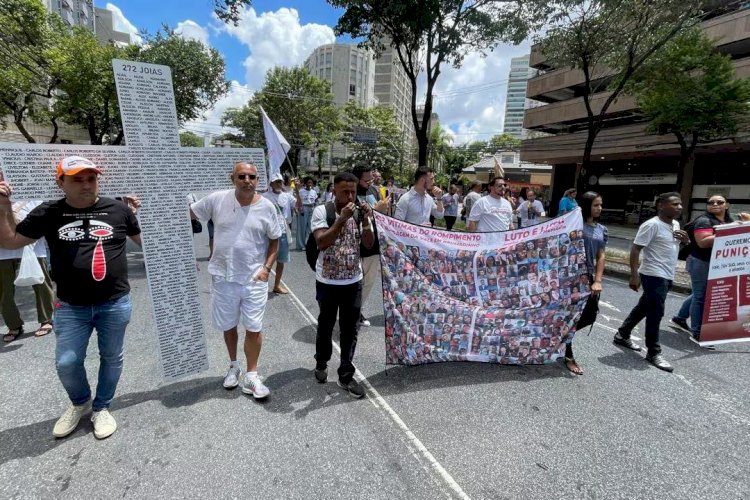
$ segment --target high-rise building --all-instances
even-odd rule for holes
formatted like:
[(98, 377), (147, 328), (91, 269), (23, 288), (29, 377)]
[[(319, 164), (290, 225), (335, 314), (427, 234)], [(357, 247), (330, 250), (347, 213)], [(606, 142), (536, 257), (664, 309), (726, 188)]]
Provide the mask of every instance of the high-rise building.
[(536, 75), (537, 71), (529, 67), (529, 59), (530, 55), (527, 54), (523, 56), (512, 58), (507, 87), (505, 116), (504, 119), (503, 132), (509, 134), (518, 139), (526, 139), (528, 131), (523, 128), (524, 111), (541, 105), (544, 104), (527, 98), (526, 90), (527, 86), (527, 80)]
[(65, 23), (70, 26), (81, 26), (88, 29), (92, 32), (95, 32), (95, 17), (93, 0), (45, 0), (46, 7), (51, 12), (58, 13)]
[(410, 150), (414, 142), (414, 128), (411, 115), (411, 89), (409, 80), (398, 58), (397, 52), (391, 47), (389, 42), (385, 41), (386, 48), (375, 61), (375, 95), (378, 105), (390, 107), (393, 111), (397, 123), (403, 134), (405, 147)]
[(369, 50), (350, 44), (327, 44), (316, 48), (304, 63), (304, 67), (313, 75), (331, 83), (331, 90), (334, 95), (334, 101), (338, 106), (342, 106), (353, 99), (363, 107), (368, 108), (375, 104), (374, 85), (375, 67), (372, 54)]
[(113, 13), (110, 10), (96, 7), (95, 10), (95, 20), (96, 36), (100, 44), (107, 44), (126, 45), (131, 43), (131, 38), (129, 33), (120, 32), (114, 29)]

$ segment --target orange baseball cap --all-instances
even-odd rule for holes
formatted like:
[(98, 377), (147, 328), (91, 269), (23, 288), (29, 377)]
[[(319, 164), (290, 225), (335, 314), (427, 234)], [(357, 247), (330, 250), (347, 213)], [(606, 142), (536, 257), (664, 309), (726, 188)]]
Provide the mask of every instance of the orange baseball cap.
[(69, 156), (60, 161), (57, 165), (57, 178), (61, 177), (64, 175), (74, 175), (85, 170), (91, 170), (98, 174), (102, 173), (100, 169), (94, 163), (87, 159), (79, 156)]

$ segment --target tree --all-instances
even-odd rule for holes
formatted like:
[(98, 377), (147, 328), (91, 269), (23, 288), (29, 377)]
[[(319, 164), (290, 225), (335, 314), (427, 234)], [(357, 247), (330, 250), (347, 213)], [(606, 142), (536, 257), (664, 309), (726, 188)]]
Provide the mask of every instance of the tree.
[[(343, 127), (342, 142), (352, 147), (352, 153), (347, 161), (353, 165), (364, 164), (376, 167), (387, 178), (394, 174), (397, 166), (402, 167), (406, 152), (404, 147), (401, 143), (401, 132), (396, 121), (392, 108), (383, 106), (364, 108), (355, 101), (350, 101), (342, 108), (342, 121)], [(364, 127), (374, 129), (377, 134), (377, 141), (373, 144), (366, 144), (355, 142), (350, 133), (353, 127)]]
[[(597, 136), (604, 126), (607, 111), (622, 93), (627, 83), (660, 49), (686, 29), (699, 22), (703, 0), (564, 0), (555, 4), (556, 11), (552, 17), (552, 24), (541, 42), (542, 53), (557, 67), (582, 70), (584, 78), (582, 97), (586, 112), (587, 137), (579, 170), (577, 182), (582, 184), (591, 161), (591, 153)], [(603, 90), (611, 91), (600, 107), (594, 107), (593, 100)]]
[[(494, 48), (501, 42), (519, 43), (526, 38), (531, 29), (539, 27), (547, 11), (546, 3), (540, 0), (521, 2), (497, 0), (403, 0), (398, 2), (387, 0), (328, 0), (331, 5), (347, 9), (334, 28), (338, 35), (348, 34), (357, 39), (364, 39), (362, 44), (380, 54), (388, 45), (393, 47), (410, 83), (411, 116), (418, 143), (418, 165), (427, 165), (429, 121), (433, 107), (433, 91), (444, 64), (460, 67), (466, 54), (476, 51), (483, 53)], [(425, 72), (426, 86), (423, 116), (419, 119), (417, 109), (417, 83), (421, 71)]]
[(746, 79), (735, 79), (735, 73), (731, 58), (718, 52), (710, 39), (697, 27), (679, 36), (632, 81), (627, 90), (636, 95), (640, 109), (650, 120), (647, 131), (658, 134), (673, 134), (680, 146), (679, 179), (683, 200), (689, 200), (691, 195), (695, 148), (698, 144), (730, 138), (736, 135), (740, 121), (750, 113), (750, 81)]
[(242, 8), (251, 7), (251, 0), (213, 0), (214, 8), (214, 12), (219, 19), (226, 23), (238, 24)]
[(184, 131), (179, 134), (180, 141), (180, 145), (184, 147), (204, 147), (204, 139), (194, 133), (190, 131)]
[(101, 46), (93, 33), (82, 27), (74, 27), (70, 36), (63, 37), (50, 51), (50, 72), (58, 83), (57, 88), (58, 92), (53, 102), (54, 114), (67, 123), (80, 125), (87, 130), (91, 144), (100, 145), (106, 141), (111, 144), (120, 144), (123, 136), (112, 66), (111, 61), (121, 55), (121, 50), (113, 46)]
[(53, 144), (57, 139), (57, 123), (55, 117), (49, 113), (46, 105), (56, 86), (57, 82), (49, 73), (48, 51), (66, 32), (58, 15), (49, 15), (40, 0), (4, 0), (0, 5), (0, 125), (4, 130), (7, 125), (4, 120), (6, 116), (12, 116), (13, 123), (28, 142), (37, 142), (25, 127), (28, 119), (38, 122), (49, 120), (54, 128), (50, 141)]
[(520, 149), (522, 141), (519, 139), (507, 133), (503, 133), (493, 136), (488, 143), (488, 147), (493, 153), (497, 151), (504, 150), (518, 151)]
[(451, 148), (452, 140), (444, 130), (441, 127), (437, 126), (430, 129), (428, 139), (428, 161), (427, 165), (436, 172), (443, 172), (446, 155)]
[(235, 128), (241, 132), (232, 138), (247, 146), (257, 146), (265, 143), (259, 109), (261, 105), (290, 145), (290, 158), (293, 169), (298, 163), (302, 147), (309, 149), (315, 157), (335, 140), (339, 138), (341, 123), (339, 112), (334, 103), (329, 83), (312, 75), (304, 68), (299, 67), (291, 68), (276, 67), (268, 70), (263, 87), (241, 108), (229, 108), (222, 117), (222, 125)]
[(445, 163), (444, 168), (446, 173), (455, 178), (461, 176), (463, 170), (475, 162), (476, 160), (474, 153), (468, 151), (466, 147), (462, 146), (463, 147), (451, 148), (448, 149), (445, 155)]

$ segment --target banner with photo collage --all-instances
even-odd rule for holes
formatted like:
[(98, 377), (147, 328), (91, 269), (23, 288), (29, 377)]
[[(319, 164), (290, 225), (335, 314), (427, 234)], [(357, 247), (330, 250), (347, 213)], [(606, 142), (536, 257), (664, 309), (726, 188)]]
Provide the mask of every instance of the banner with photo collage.
[(470, 361), (509, 364), (540, 364), (553, 362), (564, 355), (566, 339), (570, 338), (590, 292), (583, 239), (583, 225), (580, 209), (528, 228), (504, 232), (482, 233), (452, 232), (410, 224), (375, 212), (380, 241), (385, 324), (386, 363), (410, 365), (450, 361)]

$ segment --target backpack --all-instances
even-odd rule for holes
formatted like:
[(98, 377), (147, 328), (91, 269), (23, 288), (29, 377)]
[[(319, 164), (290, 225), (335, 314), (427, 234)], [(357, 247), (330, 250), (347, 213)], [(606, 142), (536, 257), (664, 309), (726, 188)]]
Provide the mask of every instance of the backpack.
[[(308, 264), (313, 271), (315, 271), (318, 257), (320, 252), (313, 232), (311, 232), (307, 240), (305, 245), (306, 259)], [(326, 220), (329, 228), (335, 223), (336, 217), (335, 206), (333, 202), (328, 202), (325, 204), (326, 216)]]

